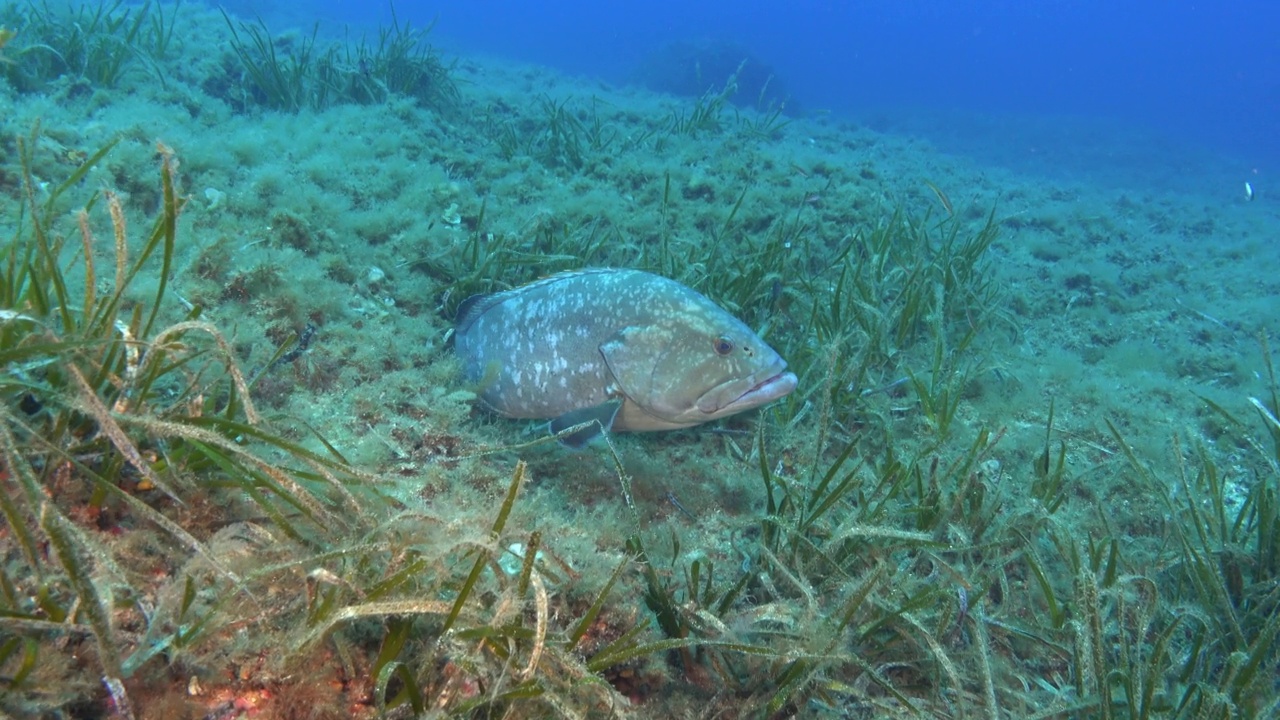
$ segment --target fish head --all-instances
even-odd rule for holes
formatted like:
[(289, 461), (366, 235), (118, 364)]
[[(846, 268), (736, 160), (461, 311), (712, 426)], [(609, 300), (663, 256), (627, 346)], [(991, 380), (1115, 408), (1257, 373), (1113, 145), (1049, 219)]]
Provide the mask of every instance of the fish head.
[(629, 412), (623, 419), (628, 430), (652, 430), (688, 427), (732, 415), (775, 401), (794, 390), (798, 381), (779, 354), (744, 324), (720, 308), (709, 304), (673, 316), (666, 322), (623, 329), (600, 348), (619, 391), (644, 413), (645, 418)]

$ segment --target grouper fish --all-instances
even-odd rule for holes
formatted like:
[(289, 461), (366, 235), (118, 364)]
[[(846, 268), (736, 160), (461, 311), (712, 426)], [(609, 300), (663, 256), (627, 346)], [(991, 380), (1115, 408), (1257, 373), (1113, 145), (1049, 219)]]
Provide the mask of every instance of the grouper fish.
[(497, 414), (511, 418), (550, 419), (550, 431), (557, 433), (587, 423), (586, 427), (560, 436), (563, 443), (577, 447), (604, 431), (655, 431), (690, 427), (757, 407), (788, 395), (798, 382), (784, 360), (746, 325), (696, 291), (667, 278), (638, 270), (597, 268), (560, 273), (508, 291), (470, 298), (460, 306), (453, 339), (467, 380), (475, 384), (481, 403)]

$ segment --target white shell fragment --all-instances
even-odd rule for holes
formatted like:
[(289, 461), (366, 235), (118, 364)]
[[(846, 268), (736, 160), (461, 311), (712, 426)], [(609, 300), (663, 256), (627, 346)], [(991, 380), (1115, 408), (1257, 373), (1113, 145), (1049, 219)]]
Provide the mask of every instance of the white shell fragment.
[(212, 187), (205, 188), (204, 195), (207, 201), (206, 209), (211, 211), (217, 208), (222, 204), (226, 197), (226, 193)]
[[(522, 570), (525, 557), (526, 549), (522, 543), (516, 542), (507, 547), (508, 552), (503, 554), (499, 559), (499, 564), (507, 574), (513, 576), (517, 574)], [(540, 561), (544, 559), (544, 555), (540, 550), (535, 553), (535, 560)]]

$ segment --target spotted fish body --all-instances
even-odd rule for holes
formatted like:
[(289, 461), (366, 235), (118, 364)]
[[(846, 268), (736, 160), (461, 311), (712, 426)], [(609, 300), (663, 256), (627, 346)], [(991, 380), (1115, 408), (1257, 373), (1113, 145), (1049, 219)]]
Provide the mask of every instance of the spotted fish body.
[(507, 418), (551, 418), (553, 430), (593, 421), (599, 430), (653, 431), (689, 427), (757, 407), (784, 396), (796, 388), (796, 375), (786, 371), (786, 362), (747, 326), (697, 292), (671, 280), (645, 272), (625, 269), (589, 269), (559, 274), (503, 293), (469, 299), (460, 310), (455, 333), (455, 348), (468, 380), (476, 384), (483, 404)]

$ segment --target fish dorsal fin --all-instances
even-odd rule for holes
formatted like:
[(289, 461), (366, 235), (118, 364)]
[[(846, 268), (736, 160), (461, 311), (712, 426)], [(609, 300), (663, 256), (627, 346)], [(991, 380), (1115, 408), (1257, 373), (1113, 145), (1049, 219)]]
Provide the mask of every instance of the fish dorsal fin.
[(459, 304), (455, 319), (456, 332), (463, 333), (482, 315), (490, 309), (515, 295), (533, 293), (555, 283), (583, 275), (612, 273), (618, 271), (611, 268), (585, 268), (556, 273), (519, 287), (490, 294), (476, 294), (468, 297)]

